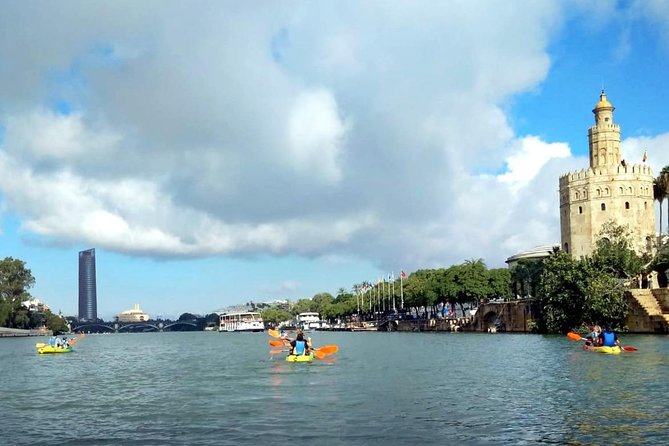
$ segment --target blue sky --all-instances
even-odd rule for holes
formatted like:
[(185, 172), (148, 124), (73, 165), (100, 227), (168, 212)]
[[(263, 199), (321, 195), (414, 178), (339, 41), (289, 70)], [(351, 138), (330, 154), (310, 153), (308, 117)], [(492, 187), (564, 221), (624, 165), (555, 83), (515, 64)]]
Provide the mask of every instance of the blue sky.
[(587, 166), (587, 135), (601, 88), (605, 88), (623, 133), (623, 157), (636, 164), (646, 148), (654, 170), (669, 164), (669, 121), (666, 117), (669, 41), (669, 5), (662, 1), (527, 2), (495, 7), (488, 1), (410, 2), (200, 2), (193, 6), (177, 2), (118, 2), (19, 3), (0, 6), (0, 256), (24, 259), (37, 281), (31, 293), (69, 316), (77, 313), (77, 251), (96, 247), (99, 315), (106, 319), (138, 302), (151, 316), (176, 317), (183, 312), (206, 313), (234, 303), (310, 297), (399, 272), (449, 266), (471, 258), (483, 258), (489, 267), (503, 267), (505, 258), (533, 246), (559, 242), (558, 175)]

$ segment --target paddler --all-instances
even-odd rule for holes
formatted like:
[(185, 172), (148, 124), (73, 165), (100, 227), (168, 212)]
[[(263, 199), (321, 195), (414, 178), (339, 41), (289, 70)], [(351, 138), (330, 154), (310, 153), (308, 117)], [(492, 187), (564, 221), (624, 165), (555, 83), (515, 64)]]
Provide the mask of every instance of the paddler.
[(304, 335), (302, 330), (298, 330), (296, 339), (290, 342), (291, 350), (290, 354), (298, 356), (301, 355), (309, 355), (311, 347), (309, 340), (305, 339)]
[(610, 325), (607, 325), (603, 332), (599, 336), (600, 344), (601, 346), (612, 347), (616, 346), (620, 347), (620, 343), (618, 339), (617, 334), (611, 329)]

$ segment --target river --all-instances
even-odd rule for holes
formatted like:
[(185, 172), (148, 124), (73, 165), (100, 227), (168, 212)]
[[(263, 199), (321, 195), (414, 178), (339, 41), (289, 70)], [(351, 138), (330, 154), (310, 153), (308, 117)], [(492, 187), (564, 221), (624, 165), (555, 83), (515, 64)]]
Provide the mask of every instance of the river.
[(34, 344), (46, 338), (0, 339), (0, 437), (5, 445), (57, 444), (62, 445), (250, 445), (273, 444), (341, 445), (548, 444), (592, 445), (669, 444), (669, 338), (663, 336), (624, 335), (624, 343), (638, 348), (638, 352), (606, 355), (581, 351), (579, 343), (558, 336), (464, 333), (311, 333), (315, 345), (338, 344), (340, 352), (309, 364), (286, 363), (280, 355), (270, 355), (267, 334), (192, 332), (90, 335), (80, 340), (71, 354), (37, 355)]

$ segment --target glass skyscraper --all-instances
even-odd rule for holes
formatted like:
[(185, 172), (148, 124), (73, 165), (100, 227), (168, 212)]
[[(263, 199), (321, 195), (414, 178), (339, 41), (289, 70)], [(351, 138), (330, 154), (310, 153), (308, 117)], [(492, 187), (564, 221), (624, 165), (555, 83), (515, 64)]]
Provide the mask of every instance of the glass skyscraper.
[(79, 298), (78, 319), (81, 321), (97, 321), (97, 305), (95, 249), (90, 249), (79, 252)]

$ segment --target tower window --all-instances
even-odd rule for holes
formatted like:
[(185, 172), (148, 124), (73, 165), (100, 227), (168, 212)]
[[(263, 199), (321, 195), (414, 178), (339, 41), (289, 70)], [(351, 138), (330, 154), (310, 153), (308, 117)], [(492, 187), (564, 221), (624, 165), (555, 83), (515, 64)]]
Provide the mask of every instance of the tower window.
[(565, 252), (569, 253), (569, 246), (567, 242), (566, 244), (565, 242), (564, 247)]
[(581, 214), (583, 213), (583, 210), (581, 206), (579, 206), (578, 210), (580, 215)]
[(647, 209), (647, 202), (644, 202), (644, 209)]
[(606, 210), (606, 207), (605, 203), (601, 203), (601, 210), (604, 211)]
[(619, 190), (620, 194), (622, 195), (624, 193), (623, 188), (624, 187), (620, 187)]
[(625, 202), (625, 209), (630, 209), (630, 205), (629, 202)]

